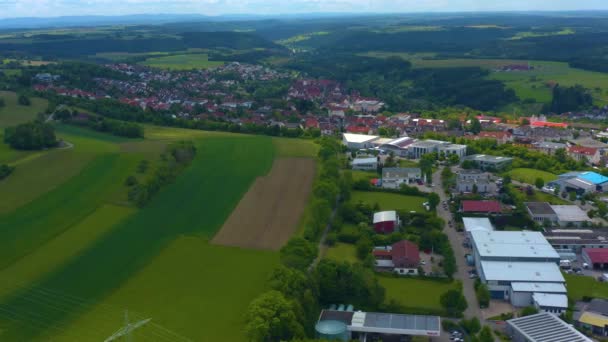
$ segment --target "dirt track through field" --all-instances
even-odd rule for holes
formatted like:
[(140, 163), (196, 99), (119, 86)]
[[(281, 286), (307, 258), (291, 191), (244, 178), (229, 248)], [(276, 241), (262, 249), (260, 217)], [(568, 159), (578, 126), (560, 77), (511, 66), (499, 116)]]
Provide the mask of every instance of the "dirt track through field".
[(276, 159), (268, 175), (257, 179), (253, 185), (241, 200), (221, 229), (211, 241), (215, 244), (260, 249), (278, 250), (283, 246), (296, 230), (300, 219), (310, 194), (315, 171), (315, 163), (313, 159), (297, 158)]

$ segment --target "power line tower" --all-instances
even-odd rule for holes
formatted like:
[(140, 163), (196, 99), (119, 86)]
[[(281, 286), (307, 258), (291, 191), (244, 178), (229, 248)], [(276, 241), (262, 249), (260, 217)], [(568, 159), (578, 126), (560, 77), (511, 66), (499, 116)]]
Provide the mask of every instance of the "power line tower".
[(150, 322), (152, 318), (145, 319), (132, 323), (129, 322), (129, 317), (128, 310), (125, 310), (125, 325), (118, 330), (108, 338), (103, 341), (106, 342), (111, 342), (116, 340), (122, 337), (124, 337), (127, 342), (132, 342), (132, 332), (137, 329)]

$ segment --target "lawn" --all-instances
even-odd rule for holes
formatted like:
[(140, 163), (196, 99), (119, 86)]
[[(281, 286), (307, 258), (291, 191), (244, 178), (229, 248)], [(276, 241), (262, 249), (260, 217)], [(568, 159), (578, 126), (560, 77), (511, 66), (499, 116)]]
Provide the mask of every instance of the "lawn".
[(37, 114), (45, 111), (47, 107), (48, 103), (46, 100), (38, 98), (31, 98), (31, 106), (22, 106), (17, 104), (17, 94), (13, 92), (0, 91), (0, 97), (5, 101), (5, 106), (0, 107), (0, 130), (4, 130), (5, 127), (12, 126), (35, 119)]
[(568, 291), (569, 300), (575, 301), (582, 300), (583, 296), (608, 299), (608, 283), (600, 282), (591, 277), (568, 274), (564, 274)]
[(377, 172), (373, 172), (354, 170), (350, 170), (351, 173), (354, 181), (365, 180), (370, 180), (374, 178), (378, 178), (380, 177)]
[(442, 310), (440, 302), (440, 296), (449, 290), (458, 288), (456, 282), (447, 283), (435, 281), (412, 278), (397, 278), (380, 276), (379, 279), (380, 284), (386, 289), (386, 296), (387, 300), (394, 300), (406, 307), (411, 308), (420, 308), (436, 310)]
[(528, 184), (535, 185), (536, 178), (540, 178), (544, 180), (545, 184), (558, 178), (555, 174), (540, 170), (527, 168), (517, 168), (506, 173), (511, 176), (512, 179)]
[(180, 70), (203, 69), (220, 66), (225, 63), (221, 61), (208, 61), (208, 54), (180, 54), (178, 55), (174, 55), (148, 58), (143, 62), (141, 64), (152, 67), (159, 68), (176, 70)]
[(415, 211), (419, 212), (426, 211), (422, 205), (426, 200), (424, 197), (410, 196), (390, 193), (378, 192), (373, 192), (353, 191), (351, 201), (356, 202), (361, 201), (373, 205), (376, 203), (379, 205), (381, 210), (398, 210)]
[(273, 142), (275, 146), (277, 153), (277, 157), (309, 157), (313, 158), (316, 157), (319, 150), (319, 145), (315, 144), (312, 140), (299, 139), (287, 138), (273, 138)]
[[(155, 322), (194, 340), (243, 340), (242, 317), (234, 314), (244, 312), (250, 300), (264, 289), (268, 273), (277, 264), (278, 256), (274, 252), (250, 251), (208, 245), (208, 239), (212, 237), (256, 178), (267, 173), (275, 155), (271, 138), (233, 135), (226, 137), (211, 137), (200, 140), (196, 159), (173, 184), (165, 188), (144, 208), (129, 216), (64, 265), (39, 281), (32, 288), (16, 293), (0, 302), (0, 340), (55, 340), (55, 335), (62, 335), (52, 327), (66, 327), (72, 337), (85, 336), (87, 340), (102, 340), (122, 322), (108, 315), (103, 321), (96, 316), (96, 312), (107, 311), (108, 305), (119, 308), (118, 318), (122, 317), (122, 307), (153, 318)], [(86, 216), (90, 202), (99, 201), (99, 193), (109, 191), (105, 178), (119, 179), (121, 185), (124, 178), (108, 175), (116, 169), (107, 164), (119, 163), (123, 155), (100, 156), (80, 175), (59, 188), (52, 202), (43, 198), (31, 203), (33, 216), (25, 216), (26, 210), (20, 209), (10, 216), (11, 221), (3, 235), (9, 235), (27, 249), (31, 249), (31, 240), (42, 242), (43, 238), (29, 233), (37, 230), (49, 240), (48, 233), (66, 225), (65, 221), (81, 222)], [(7, 260), (22, 251), (16, 244), (3, 238), (0, 242), (1, 261)], [(79, 316), (86, 313), (93, 315), (93, 323), (87, 325), (79, 321)], [(51, 222), (48, 226), (26, 226), (28, 219)], [(59, 290), (62, 294), (45, 300), (39, 298), (39, 293), (53, 293)], [(15, 321), (5, 319), (8, 311), (22, 318)], [(92, 181), (91, 174), (96, 174), (99, 179)], [(78, 199), (63, 198), (70, 194)], [(79, 183), (86, 180), (90, 181), (86, 186)], [(110, 158), (105, 163), (100, 158)], [(78, 186), (80, 193), (73, 191)]]
[(339, 262), (347, 262), (354, 263), (358, 261), (356, 254), (356, 250), (354, 245), (350, 244), (342, 243), (337, 243), (336, 245), (331, 247), (326, 250), (325, 258)]

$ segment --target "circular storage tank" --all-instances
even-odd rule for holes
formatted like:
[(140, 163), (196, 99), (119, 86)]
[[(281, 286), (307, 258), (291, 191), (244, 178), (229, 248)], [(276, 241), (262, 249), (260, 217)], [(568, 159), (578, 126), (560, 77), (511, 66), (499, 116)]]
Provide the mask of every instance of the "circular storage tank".
[(327, 320), (318, 322), (315, 327), (316, 332), (319, 339), (348, 341), (348, 332), (346, 324), (342, 322), (334, 320)]

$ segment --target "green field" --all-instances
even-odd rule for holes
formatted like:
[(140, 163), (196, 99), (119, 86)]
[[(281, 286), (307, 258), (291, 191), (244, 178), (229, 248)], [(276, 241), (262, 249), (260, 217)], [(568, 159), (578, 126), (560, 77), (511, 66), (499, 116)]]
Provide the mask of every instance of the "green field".
[(182, 54), (178, 55), (173, 55), (149, 58), (140, 64), (146, 65), (151, 67), (167, 69), (178, 70), (204, 69), (223, 65), (223, 62), (219, 61), (208, 61), (208, 54)]
[(370, 180), (374, 178), (379, 178), (379, 176), (377, 172), (371, 172), (355, 170), (350, 170), (351, 173), (354, 181), (365, 180)]
[(575, 301), (582, 300), (583, 296), (608, 299), (608, 284), (606, 283), (600, 282), (591, 277), (568, 274), (564, 274), (570, 300)]
[(356, 254), (355, 246), (351, 244), (341, 243), (337, 243), (336, 245), (331, 247), (326, 250), (325, 258), (339, 262), (347, 262), (354, 263), (358, 261)]
[(316, 157), (319, 149), (319, 145), (315, 144), (312, 140), (296, 139), (288, 138), (273, 138), (273, 142), (277, 151), (278, 156), (283, 157), (308, 157), (312, 158)]
[[(551, 101), (551, 88), (548, 83), (558, 83), (563, 86), (572, 86), (578, 84), (590, 89), (597, 105), (603, 105), (608, 104), (608, 74), (572, 68), (566, 62), (537, 61), (502, 59), (468, 59), (464, 58), (444, 59), (432, 59), (432, 54), (407, 54), (395, 52), (370, 52), (365, 55), (381, 58), (386, 58), (390, 56), (399, 56), (411, 61), (414, 68), (470, 67), (479, 67), (492, 70), (489, 78), (503, 81), (510, 88), (514, 90), (520, 99), (533, 99), (540, 103), (547, 103)], [(498, 72), (493, 70), (506, 65), (517, 64), (529, 64), (535, 69), (530, 71)]]
[(529, 184), (534, 185), (537, 178), (540, 178), (544, 180), (545, 184), (558, 178), (555, 174), (548, 172), (540, 170), (527, 168), (519, 168), (509, 171), (507, 174), (511, 176), (512, 179), (525, 183)]
[(457, 282), (446, 283), (429, 280), (425, 280), (413, 278), (395, 278), (382, 276), (378, 278), (380, 283), (386, 290), (386, 294), (387, 300), (394, 300), (406, 307), (413, 308), (421, 308), (437, 310), (441, 310), (440, 297), (441, 295), (451, 289), (457, 289)]
[(415, 211), (419, 212), (426, 211), (422, 205), (426, 200), (424, 197), (410, 196), (390, 193), (378, 192), (373, 192), (353, 191), (351, 201), (356, 202), (361, 201), (373, 205), (377, 202), (381, 210), (398, 210)]
[[(165, 333), (161, 325), (193, 340), (244, 340), (242, 317), (233, 313), (244, 312), (250, 300), (264, 290), (269, 272), (278, 264), (278, 253), (254, 251), (208, 245), (209, 241), (256, 177), (268, 173), (275, 155), (308, 156), (316, 154), (316, 146), (310, 141), (288, 141), (259, 137), (146, 126), (146, 140), (127, 140), (69, 126), (59, 126), (58, 135), (75, 145), (72, 149), (37, 152), (18, 159), (16, 173), (1, 183), (0, 212), (0, 340), (102, 340), (112, 334), (123, 319), (123, 308), (150, 317), (156, 322), (140, 332), (142, 338)], [(143, 158), (157, 157), (168, 141), (195, 138), (198, 149), (196, 160), (173, 184), (165, 188), (143, 209), (137, 210), (126, 203), (126, 191), (123, 181)], [(37, 180), (37, 185), (22, 191), (24, 179)], [(248, 286), (240, 286), (245, 278)]]
[(48, 103), (46, 100), (38, 98), (31, 98), (31, 106), (22, 106), (17, 104), (17, 95), (13, 92), (0, 91), (0, 97), (5, 101), (5, 106), (0, 108), (0, 130), (3, 131), (5, 127), (23, 123), (35, 119), (37, 114), (44, 112), (47, 108)]

